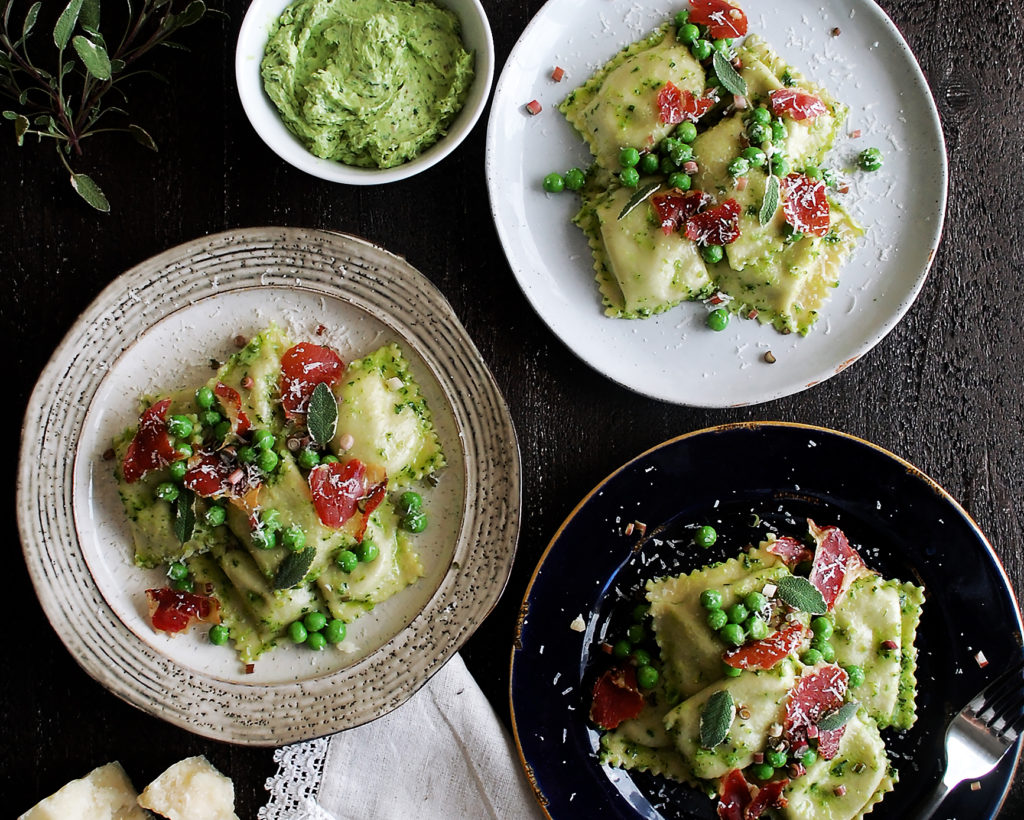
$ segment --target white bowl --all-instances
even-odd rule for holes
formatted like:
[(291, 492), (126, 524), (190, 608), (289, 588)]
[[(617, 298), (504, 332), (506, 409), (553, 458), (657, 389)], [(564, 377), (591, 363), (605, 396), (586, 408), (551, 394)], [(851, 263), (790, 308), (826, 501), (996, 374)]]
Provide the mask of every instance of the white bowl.
[(415, 158), (401, 165), (385, 169), (355, 167), (315, 156), (286, 128), (275, 106), (264, 92), (260, 67), (271, 26), (292, 0), (253, 0), (242, 22), (236, 47), (235, 64), (236, 82), (243, 109), (258, 135), (277, 155), (295, 167), (321, 179), (353, 185), (372, 185), (396, 181), (409, 177), (435, 165), (456, 148), (470, 132), (482, 113), (488, 98), (494, 73), (494, 48), (489, 23), (479, 0), (434, 0), (439, 5), (451, 9), (459, 19), (462, 27), (462, 38), (466, 48), (475, 53), (475, 74), (465, 105), (448, 128), (447, 134)]

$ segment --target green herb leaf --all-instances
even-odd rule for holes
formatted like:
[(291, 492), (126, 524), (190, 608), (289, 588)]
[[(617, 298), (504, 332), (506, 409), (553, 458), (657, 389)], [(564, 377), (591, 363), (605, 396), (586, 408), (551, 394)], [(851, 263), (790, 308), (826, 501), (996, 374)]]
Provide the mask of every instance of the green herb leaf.
[(11, 121), (16, 120), (19, 115), (15, 112), (11, 110), (4, 110), (1, 115), (6, 119)]
[(83, 0), (71, 0), (62, 12), (58, 19), (54, 29), (54, 42), (58, 49), (62, 50), (66, 47), (79, 16), (83, 2)]
[(309, 402), (307, 414), (307, 426), (313, 440), (319, 445), (323, 446), (333, 438), (336, 430), (338, 415), (337, 402), (329, 386), (325, 383), (319, 383), (315, 388)]
[(108, 80), (111, 76), (111, 64), (106, 49), (94, 43), (82, 35), (76, 35), (72, 40), (72, 44), (89, 73), (98, 80)]
[(725, 740), (736, 714), (735, 704), (731, 693), (727, 690), (721, 690), (712, 694), (707, 701), (700, 716), (700, 741), (702, 748), (713, 749)]
[(827, 606), (821, 593), (807, 578), (800, 576), (784, 576), (776, 581), (778, 598), (794, 609), (816, 615), (824, 615), (827, 611)]
[(629, 199), (620, 212), (617, 219), (621, 220), (640, 204), (643, 202), (662, 186), (660, 182), (653, 182), (641, 188)]
[(734, 68), (728, 58), (715, 50), (712, 63), (714, 71), (720, 83), (726, 90), (735, 95), (744, 96), (748, 93), (747, 83)]
[(157, 152), (158, 148), (155, 142), (149, 133), (139, 126), (131, 123), (127, 128), (136, 141), (153, 151)]
[(84, 0), (81, 8), (80, 17), (80, 21), (83, 28), (91, 32), (98, 32), (100, 21), (100, 0)]
[(71, 184), (75, 191), (90, 205), (97, 210), (106, 213), (110, 211), (110, 204), (100, 188), (88, 175), (80, 173), (76, 173), (71, 175)]
[(30, 129), (30, 123), (28, 118), (22, 115), (17, 115), (14, 123), (16, 140), (18, 146), (22, 146), (25, 133)]
[(837, 709), (826, 714), (817, 722), (817, 728), (821, 731), (834, 731), (843, 727), (854, 715), (860, 707), (859, 702), (847, 702)]
[(167, 33), (192, 25), (200, 20), (206, 12), (206, 4), (200, 0), (193, 0), (181, 13), (169, 15), (165, 24)]
[(28, 10), (23, 26), (21, 39), (20, 43), (26, 40), (36, 23), (42, 4), (41, 2), (36, 2)]
[(766, 180), (764, 196), (761, 208), (759, 214), (759, 221), (761, 225), (765, 225), (772, 220), (778, 207), (780, 194), (780, 183), (779, 178), (773, 175), (769, 175)]
[(289, 552), (282, 561), (278, 568), (274, 582), (274, 589), (278, 590), (291, 588), (302, 582), (310, 568), (316, 554), (316, 547), (309, 546), (300, 552)]
[(197, 519), (195, 504), (195, 494), (187, 488), (182, 488), (175, 504), (174, 532), (180, 543), (184, 544), (193, 538)]

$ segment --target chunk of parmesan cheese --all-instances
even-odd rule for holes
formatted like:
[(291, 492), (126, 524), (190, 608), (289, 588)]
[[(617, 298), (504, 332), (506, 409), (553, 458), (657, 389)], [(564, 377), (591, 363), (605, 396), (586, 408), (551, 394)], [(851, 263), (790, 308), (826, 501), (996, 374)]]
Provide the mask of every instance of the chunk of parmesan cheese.
[(137, 793), (120, 762), (112, 762), (95, 769), (82, 778), (71, 781), (20, 816), (17, 820), (147, 820), (147, 815), (137, 803)]
[(239, 820), (234, 811), (234, 790), (232, 781), (221, 773), (203, 756), (195, 756), (175, 763), (148, 785), (138, 799), (138, 804), (171, 820)]

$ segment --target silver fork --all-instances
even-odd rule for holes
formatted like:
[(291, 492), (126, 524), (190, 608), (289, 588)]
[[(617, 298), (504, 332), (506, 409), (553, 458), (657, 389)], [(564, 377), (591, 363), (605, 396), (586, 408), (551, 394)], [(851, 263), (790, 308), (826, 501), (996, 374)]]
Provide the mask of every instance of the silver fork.
[(956, 715), (948, 727), (945, 735), (946, 767), (942, 780), (926, 801), (915, 812), (915, 817), (921, 820), (932, 817), (951, 790), (964, 780), (977, 778), (988, 774), (994, 769), (1004, 755), (1017, 741), (1024, 726), (1024, 660), (1018, 660), (1016, 664), (987, 685)]

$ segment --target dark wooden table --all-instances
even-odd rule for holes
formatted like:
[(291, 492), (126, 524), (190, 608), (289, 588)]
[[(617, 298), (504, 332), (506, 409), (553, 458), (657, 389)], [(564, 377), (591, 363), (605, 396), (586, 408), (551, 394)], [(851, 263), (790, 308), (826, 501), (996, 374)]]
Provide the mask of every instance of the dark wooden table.
[[(103, 287), (126, 268), (177, 243), (224, 229), (264, 225), (316, 227), (359, 234), (407, 258), (445, 293), (486, 359), (507, 398), (520, 437), (525, 479), (522, 529), (517, 559), (504, 598), (464, 649), (467, 662), (496, 709), (507, 720), (508, 656), (519, 603), (536, 562), (558, 525), (589, 489), (619, 465), (651, 446), (681, 433), (725, 422), (772, 419), (820, 424), (869, 439), (916, 464), (962, 502), (994, 544), (1018, 595), (1024, 588), (1024, 389), (1024, 325), (1018, 317), (1023, 276), (1019, 168), (1024, 133), (1018, 99), (1024, 80), (1024, 12), (1019, 0), (995, 0), (980, 14), (950, 0), (883, 0), (882, 4), (910, 42), (930, 82), (944, 123), (951, 175), (945, 238), (921, 296), (900, 325), (859, 363), (811, 391), (763, 405), (722, 411), (678, 407), (637, 396), (581, 365), (530, 309), (505, 261), (491, 221), (484, 176), (485, 120), (456, 154), (420, 177), (376, 189), (332, 185), (302, 174), (271, 155), (246, 122), (234, 89), (233, 48), (245, 3), (226, 3), (227, 17), (206, 19), (183, 37), (193, 50), (158, 58), (170, 84), (140, 83), (130, 99), (137, 117), (160, 143), (158, 155), (116, 136), (89, 146), (82, 168), (99, 178), (115, 209), (108, 217), (96, 214), (73, 195), (48, 146), (16, 147), (9, 123), (0, 130), (0, 268), (7, 291), (0, 301), (1, 326), (13, 346), (12, 425), (18, 423), (39, 372), (71, 324)], [(240, 817), (252, 819), (265, 800), (263, 782), (274, 770), (271, 749), (228, 747), (173, 728), (119, 701), (82, 672), (46, 621), (31, 587), (18, 545), (12, 485), (7, 484), (8, 652), (0, 673), (0, 712), (4, 724), (0, 755), (0, 790), (8, 817), (102, 762), (120, 757), (140, 785), (183, 756), (204, 753), (235, 781)], [(500, 67), (541, 0), (486, 0)], [(1024, 777), (1019, 776), (1001, 816), (1024, 815)], [(9, 456), (5, 475), (12, 481), (16, 459)]]

